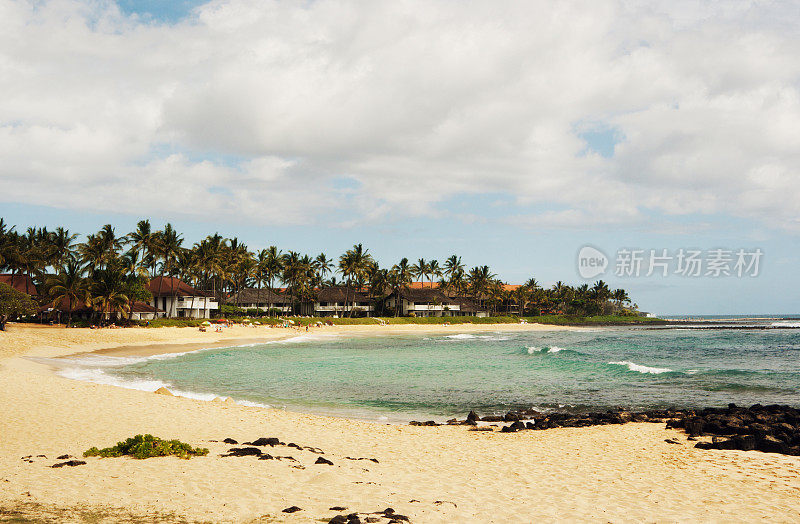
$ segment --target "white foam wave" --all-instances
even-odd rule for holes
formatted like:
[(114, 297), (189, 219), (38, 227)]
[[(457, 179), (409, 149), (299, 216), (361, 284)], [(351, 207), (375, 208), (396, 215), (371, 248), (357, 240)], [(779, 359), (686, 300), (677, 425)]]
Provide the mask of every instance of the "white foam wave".
[(772, 324), (771, 322), (771, 327), (788, 328), (800, 328), (800, 322), (773, 322)]
[[(95, 354), (90, 354), (72, 358), (37, 359), (38, 360), (57, 367), (70, 366), (83, 366), (96, 368), (119, 367), (150, 361), (161, 361), (174, 359), (186, 355), (198, 353), (215, 349), (228, 349), (226, 348), (200, 348), (200, 349), (182, 352), (164, 353), (147, 356), (129, 357), (115, 356)], [(233, 346), (227, 347), (246, 347), (252, 344), (238, 346)]]
[(458, 334), (452, 335), (446, 335), (445, 338), (453, 340), (469, 340), (476, 339), (494, 341), (499, 341), (510, 340), (511, 338), (510, 336), (497, 334), (489, 335)]
[(289, 338), (262, 342), (250, 345), (271, 344), (286, 344), (301, 343), (315, 341), (322, 341), (336, 338), (340, 335), (332, 334), (302, 334)]
[(609, 362), (610, 365), (617, 365), (626, 366), (631, 371), (648, 374), (660, 374), (670, 372), (674, 370), (667, 368), (662, 368), (650, 367), (638, 364), (628, 361), (621, 361), (617, 362)]
[[(99, 368), (63, 368), (55, 373), (65, 378), (98, 384), (107, 385), (142, 391), (153, 392), (163, 387), (168, 389), (175, 396), (205, 401), (211, 401), (220, 396), (212, 393), (205, 393), (176, 389), (170, 383), (158, 380), (136, 379), (128, 379), (109, 374)], [(271, 408), (266, 404), (245, 400), (233, 399), (235, 403), (243, 406)]]
[(548, 346), (540, 347), (532, 346), (527, 348), (528, 354), (545, 353), (557, 353), (565, 349), (557, 346)]
[(56, 374), (66, 378), (99, 384), (116, 386), (131, 389), (146, 391), (154, 391), (162, 387), (171, 388), (171, 384), (158, 380), (134, 379), (123, 379), (107, 373), (103, 369), (94, 368), (66, 367), (57, 371)]

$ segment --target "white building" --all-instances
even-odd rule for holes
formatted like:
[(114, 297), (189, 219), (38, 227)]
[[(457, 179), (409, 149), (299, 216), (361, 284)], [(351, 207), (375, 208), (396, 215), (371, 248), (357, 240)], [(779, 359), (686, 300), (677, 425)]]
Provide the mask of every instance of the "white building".
[(333, 316), (343, 317), (350, 316), (352, 310), (352, 316), (374, 316), (374, 306), (372, 301), (365, 293), (344, 287), (336, 286), (338, 287), (327, 287), (319, 290), (314, 305), (314, 310), (313, 315), (318, 317)]
[(275, 292), (268, 289), (244, 288), (236, 294), (228, 296), (226, 300), (226, 304), (233, 305), (243, 309), (258, 309), (267, 313), (270, 309), (275, 310), (282, 314), (290, 313), (290, 297), (282, 293)]
[(398, 294), (393, 292), (388, 298), (386, 304), (388, 308), (399, 308), (399, 315), (404, 316), (427, 317), (458, 316), (487, 316), (485, 311), (480, 311), (468, 300), (449, 297), (441, 291), (435, 288), (410, 288), (401, 290)]
[(197, 290), (175, 277), (156, 277), (150, 281), (149, 289), (153, 296), (151, 305), (160, 310), (157, 314), (161, 317), (180, 318), (209, 318), (212, 310), (218, 309), (218, 303), (215, 298), (208, 293)]

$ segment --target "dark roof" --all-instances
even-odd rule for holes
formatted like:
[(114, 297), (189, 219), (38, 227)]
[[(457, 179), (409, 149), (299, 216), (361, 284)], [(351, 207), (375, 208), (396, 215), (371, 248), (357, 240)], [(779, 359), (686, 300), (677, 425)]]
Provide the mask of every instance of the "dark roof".
[(399, 294), (401, 298), (413, 302), (437, 302), (443, 304), (456, 304), (458, 301), (449, 297), (437, 288), (411, 288), (409, 289), (401, 289)]
[(38, 293), (30, 276), (29, 275), (19, 274), (14, 275), (10, 274), (0, 274), (0, 282), (9, 285), (14, 289), (23, 293), (29, 294), (31, 296), (38, 296)]
[(233, 303), (246, 304), (250, 304), (261, 303), (266, 305), (273, 304), (285, 304), (289, 302), (289, 297), (281, 293), (277, 293), (263, 287), (260, 291), (256, 288), (245, 288), (240, 290), (237, 298), (236, 294), (229, 294), (226, 298), (226, 303), (233, 304)]
[(150, 313), (163, 312), (163, 310), (155, 307), (151, 305), (144, 302), (137, 302), (139, 301), (133, 303), (131, 310), (132, 313)]
[(202, 292), (190, 286), (176, 277), (162, 277), (158, 276), (151, 280), (148, 288), (154, 297), (169, 296), (211, 296), (210, 294)]
[(355, 302), (365, 302), (370, 300), (368, 296), (362, 292), (352, 288), (348, 291), (347, 287), (341, 286), (334, 287), (325, 287), (317, 291), (317, 301), (322, 302), (344, 302), (346, 299), (348, 303)]
[(458, 297), (454, 299), (460, 306), (460, 311), (465, 312), (471, 312), (476, 313), (480, 311), (487, 311), (487, 307), (480, 307), (480, 305), (472, 299), (464, 297)]
[(70, 310), (74, 313), (80, 311), (87, 311), (92, 309), (84, 303), (79, 301), (73, 301), (70, 307), (69, 299), (63, 298), (60, 301), (54, 304), (52, 300), (45, 301), (40, 308), (40, 311), (54, 310), (64, 312), (69, 312)]

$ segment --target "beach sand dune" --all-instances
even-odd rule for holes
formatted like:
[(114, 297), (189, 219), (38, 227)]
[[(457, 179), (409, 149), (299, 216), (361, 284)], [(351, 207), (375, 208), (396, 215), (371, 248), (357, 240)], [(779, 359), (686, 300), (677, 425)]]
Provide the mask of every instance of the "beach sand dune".
[[(0, 516), (61, 521), (99, 521), (320, 522), (337, 514), (381, 511), (389, 507), (418, 523), (572, 521), (744, 521), (797, 522), (800, 518), (800, 458), (753, 452), (695, 450), (682, 433), (649, 423), (505, 434), (468, 431), (465, 427), (409, 427), (294, 413), (221, 402), (206, 402), (74, 381), (58, 377), (45, 366), (22, 356), (52, 356), (113, 345), (129, 352), (132, 344), (193, 344), (215, 340), (214, 334), (182, 330), (73, 330), (12, 327), (10, 333), (0, 334), (4, 357), (0, 364)], [(185, 460), (172, 457), (141, 460), (126, 458), (87, 458), (84, 466), (50, 468), (64, 453), (78, 457), (91, 446), (109, 446), (141, 432), (181, 440), (210, 449), (209, 456)], [(283, 446), (260, 448), (273, 456), (291, 456), (296, 460), (259, 460), (255, 457), (220, 457), (233, 446), (220, 442), (227, 437), (243, 442), (266, 436), (323, 450), (324, 454)], [(253, 328), (226, 332), (225, 338), (252, 339)], [(287, 336), (285, 332), (262, 329), (261, 337)], [(292, 505), (303, 509), (295, 513), (281, 512)], [(334, 464), (314, 464), (320, 455)], [(679, 439), (680, 445), (665, 443), (665, 438)], [(333, 506), (346, 506), (344, 511), (328, 510)], [(361, 326), (354, 333), (370, 332)]]

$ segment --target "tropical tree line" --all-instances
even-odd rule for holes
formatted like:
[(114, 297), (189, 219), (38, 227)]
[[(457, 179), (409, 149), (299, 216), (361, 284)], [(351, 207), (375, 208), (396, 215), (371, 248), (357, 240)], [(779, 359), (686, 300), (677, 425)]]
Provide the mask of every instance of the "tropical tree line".
[(366, 293), (381, 315), (399, 313), (385, 308), (386, 297), (409, 288), (415, 280), (424, 287), (437, 288), (449, 297), (464, 298), (492, 313), (515, 312), (534, 315), (552, 312), (587, 315), (603, 314), (622, 309), (631, 302), (623, 289), (612, 290), (603, 282), (573, 287), (560, 282), (545, 289), (532, 277), (523, 285), (510, 289), (485, 265), (468, 268), (456, 254), (442, 262), (420, 258), (413, 263), (406, 257), (389, 267), (382, 267), (360, 243), (336, 258), (330, 258), (324, 252), (315, 256), (272, 246), (254, 251), (237, 238), (226, 238), (216, 233), (189, 246), (171, 224), (155, 230), (148, 219), (139, 221), (134, 231), (121, 235), (109, 224), (78, 242), (78, 236), (67, 229), (27, 228), (23, 233), (0, 218), (0, 270), (35, 287), (42, 301), (71, 312), (78, 307), (90, 307), (98, 313), (127, 314), (135, 301), (148, 301), (153, 297), (147, 287), (156, 276), (179, 278), (193, 287), (238, 307), (240, 290), (255, 289), (258, 303), (267, 303), (278, 293), (287, 300), (294, 314), (302, 311), (302, 305), (313, 302), (324, 287), (337, 287), (344, 290), (345, 306), (353, 303), (357, 292)]

